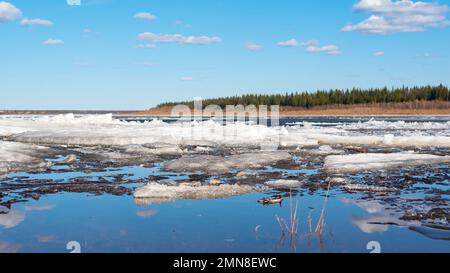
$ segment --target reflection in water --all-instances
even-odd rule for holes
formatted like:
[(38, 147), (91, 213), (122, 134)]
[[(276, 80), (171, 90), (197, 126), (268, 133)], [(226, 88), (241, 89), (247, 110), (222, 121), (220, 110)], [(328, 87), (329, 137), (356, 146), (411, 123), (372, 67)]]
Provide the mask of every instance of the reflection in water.
[(399, 220), (399, 215), (389, 213), (389, 205), (383, 204), (377, 200), (355, 200), (344, 198), (343, 197), (340, 201), (345, 204), (350, 205), (354, 205), (365, 210), (369, 214), (364, 216), (352, 216), (352, 224), (356, 226), (363, 232), (369, 234), (386, 232), (389, 228), (389, 225), (404, 226), (409, 225), (406, 222)]
[(8, 242), (4, 241), (0, 241), (0, 253), (14, 253), (18, 252), (21, 246), (18, 244), (12, 244)]
[(26, 216), (24, 212), (12, 209), (11, 210), (4, 207), (0, 207), (0, 226), (3, 226), (3, 228), (8, 229), (15, 227), (23, 221), (24, 221), (25, 217)]
[(56, 237), (52, 235), (40, 235), (36, 236), (37, 241), (41, 243), (48, 243), (56, 241)]
[[(26, 216), (26, 213), (22, 211), (13, 209), (9, 209), (5, 207), (1, 206), (0, 207), (0, 226), (2, 226), (6, 229), (10, 229), (15, 227), (25, 220)], [(23, 206), (25, 210), (26, 211), (30, 212), (31, 211), (45, 211), (53, 209), (56, 205), (54, 204), (38, 204), (34, 203), (36, 204), (27, 204)]]
[(352, 219), (352, 223), (359, 228), (362, 232), (370, 234), (375, 233), (382, 233), (388, 230), (389, 227), (387, 223), (391, 223), (397, 219), (393, 217), (388, 216), (374, 215), (370, 215), (366, 216), (362, 216), (364, 217), (357, 216), (353, 216)]
[(138, 210), (136, 213), (137, 216), (145, 218), (149, 218), (157, 214), (158, 212), (157, 210), (153, 209), (148, 209), (144, 210), (142, 209), (143, 210)]
[(423, 226), (411, 226), (409, 229), (417, 232), (429, 238), (437, 240), (446, 240), (450, 241), (450, 228), (446, 227), (433, 225), (434, 226), (425, 225)]
[(355, 200), (347, 198), (343, 198), (339, 200), (344, 204), (355, 205), (363, 209), (367, 212), (371, 214), (378, 213), (382, 212), (386, 210), (386, 205), (382, 204), (377, 200)]
[(53, 209), (56, 205), (54, 204), (41, 204), (35, 203), (33, 204), (25, 204), (24, 207), (26, 211), (45, 211)]
[(147, 206), (160, 204), (165, 203), (172, 203), (176, 201), (176, 199), (162, 198), (135, 198), (134, 201), (136, 205), (141, 206)]
[(325, 220), (326, 216), (326, 210), (330, 193), (331, 185), (329, 182), (328, 185), (323, 202), (321, 212), (313, 231), (312, 219), (312, 215), (314, 208), (308, 206), (308, 217), (307, 222), (308, 228), (306, 233), (301, 234), (299, 230), (300, 228), (300, 221), (299, 202), (297, 197), (296, 199), (294, 208), (294, 203), (292, 195), (292, 190), (290, 190), (289, 199), (290, 197), (289, 218), (289, 224), (287, 224), (285, 219), (275, 215), (277, 221), (281, 231), (281, 236), (279, 241), (277, 245), (277, 249), (282, 247), (286, 240), (287, 235), (289, 235), (290, 248), (292, 252), (297, 252), (297, 248), (301, 240), (306, 238), (310, 247), (313, 236), (313, 234), (319, 244), (319, 248), (320, 252), (324, 252), (325, 248), (324, 247), (324, 233), (326, 224)]

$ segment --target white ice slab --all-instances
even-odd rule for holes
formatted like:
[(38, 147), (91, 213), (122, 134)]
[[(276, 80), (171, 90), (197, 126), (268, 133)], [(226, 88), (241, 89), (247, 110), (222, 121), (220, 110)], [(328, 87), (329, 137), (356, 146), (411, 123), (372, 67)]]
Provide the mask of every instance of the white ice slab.
[(7, 136), (14, 141), (38, 144), (87, 145), (139, 145), (157, 143), (164, 143), (178, 145), (197, 145), (201, 143), (232, 146), (260, 146), (269, 147), (273, 144), (285, 147), (328, 145), (363, 145), (397, 147), (450, 147), (450, 123), (427, 122), (419, 123), (372, 121), (354, 124), (337, 124), (332, 127), (322, 127), (306, 123), (301, 126), (283, 127), (270, 127), (241, 122), (225, 125), (212, 121), (199, 122), (167, 123), (157, 120), (142, 122), (123, 122), (115, 119), (110, 115), (89, 115), (77, 116), (70, 114), (55, 116), (7, 116), (0, 117), (0, 136)]
[(39, 146), (13, 142), (0, 141), (0, 175), (3, 175), (9, 172), (16, 171), (24, 171), (40, 169), (46, 169), (52, 165), (44, 159), (45, 155), (51, 151), (48, 148)]
[(155, 199), (160, 202), (165, 199), (169, 200), (182, 199), (202, 199), (221, 198), (245, 194), (257, 190), (255, 187), (244, 185), (239, 185), (199, 186), (195, 187), (191, 186), (169, 186), (156, 183), (152, 183), (137, 189), (134, 194), (134, 197), (138, 199)]
[(423, 165), (439, 163), (446, 163), (450, 162), (450, 156), (439, 156), (427, 154), (420, 154), (412, 152), (403, 152), (401, 153), (372, 153), (360, 154), (338, 155), (331, 155), (326, 157), (324, 163), (324, 169), (331, 173), (343, 173), (365, 171), (384, 169), (388, 169), (398, 167)]

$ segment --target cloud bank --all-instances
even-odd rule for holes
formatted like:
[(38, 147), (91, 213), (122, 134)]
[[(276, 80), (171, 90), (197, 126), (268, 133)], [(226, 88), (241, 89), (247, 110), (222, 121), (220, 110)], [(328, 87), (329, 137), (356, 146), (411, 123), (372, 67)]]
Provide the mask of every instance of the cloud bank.
[(346, 32), (352, 32), (354, 31), (367, 34), (380, 34), (378, 35), (406, 32), (422, 32), (431, 27), (444, 27), (450, 25), (450, 21), (446, 18), (446, 14), (449, 10), (449, 6), (433, 2), (427, 2), (404, 0), (393, 1), (391, 0), (361, 0), (353, 6), (354, 11), (359, 12), (366, 12), (371, 14), (368, 18), (357, 24), (348, 24), (340, 30)]

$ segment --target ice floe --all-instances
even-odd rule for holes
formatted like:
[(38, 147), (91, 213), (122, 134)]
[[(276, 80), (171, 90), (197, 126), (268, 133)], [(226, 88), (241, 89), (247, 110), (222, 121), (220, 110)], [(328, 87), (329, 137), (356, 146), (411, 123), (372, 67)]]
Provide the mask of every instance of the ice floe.
[(5, 174), (9, 172), (17, 171), (21, 171), (44, 170), (50, 167), (52, 163), (45, 161), (45, 156), (47, 155), (52, 151), (48, 148), (39, 146), (20, 143), (3, 141), (0, 141), (0, 176)]
[(344, 152), (343, 150), (337, 149), (333, 149), (331, 146), (327, 145), (323, 145), (319, 147), (319, 148), (311, 150), (305, 150), (305, 153), (315, 155), (326, 155), (339, 154), (343, 154)]
[[(237, 122), (225, 125), (217, 121), (191, 121), (168, 123), (159, 120), (143, 121), (122, 121), (115, 119), (110, 115), (84, 115), (78, 116), (70, 114), (55, 116), (6, 116), (0, 117), (0, 136), (7, 137), (13, 141), (41, 144), (80, 145), (139, 145), (161, 143), (177, 145), (198, 145), (205, 143), (204, 147), (197, 150), (205, 153), (205, 147), (215, 147), (220, 145), (233, 146), (275, 146), (288, 147), (330, 145), (359, 145), (413, 147), (450, 147), (450, 122), (428, 122), (418, 123), (371, 121), (363, 123), (349, 124), (338, 124), (333, 127), (317, 126), (306, 123), (294, 126), (279, 126), (271, 127), (245, 122)], [(166, 148), (158, 146), (159, 151)]]
[(265, 182), (264, 184), (269, 187), (276, 188), (293, 188), (298, 187), (304, 184), (302, 181), (294, 180), (290, 180), (278, 179), (280, 180), (276, 180)]
[(258, 190), (258, 188), (247, 185), (231, 185), (225, 184), (217, 186), (206, 185), (202, 186), (188, 186), (182, 185), (174, 186), (155, 183), (151, 183), (143, 187), (137, 189), (134, 193), (134, 197), (137, 199), (155, 199), (159, 201), (163, 200), (190, 199), (204, 199), (223, 198), (232, 196), (241, 195)]
[(164, 164), (164, 168), (169, 171), (204, 172), (211, 174), (220, 174), (227, 173), (235, 169), (251, 169), (263, 167), (267, 165), (282, 161), (291, 160), (292, 156), (286, 151), (262, 152), (257, 151), (253, 153), (248, 153), (225, 156), (200, 155), (192, 156), (185, 156), (174, 160)]
[(394, 168), (401, 166), (412, 166), (442, 163), (446, 163), (450, 162), (450, 156), (440, 156), (428, 154), (422, 154), (411, 152), (403, 152), (399, 153), (373, 153), (359, 154), (337, 155), (331, 155), (326, 157), (324, 163), (324, 169), (331, 173), (341, 173), (365, 171)]
[(450, 130), (450, 122), (417, 122), (397, 121), (393, 121), (375, 120), (373, 119), (366, 122), (350, 123), (339, 125), (337, 127), (347, 130), (404, 130), (402, 131), (409, 130)]
[(347, 184), (343, 186), (344, 189), (351, 192), (394, 192), (399, 191), (399, 190), (395, 188), (391, 188), (387, 187), (370, 185), (360, 184)]

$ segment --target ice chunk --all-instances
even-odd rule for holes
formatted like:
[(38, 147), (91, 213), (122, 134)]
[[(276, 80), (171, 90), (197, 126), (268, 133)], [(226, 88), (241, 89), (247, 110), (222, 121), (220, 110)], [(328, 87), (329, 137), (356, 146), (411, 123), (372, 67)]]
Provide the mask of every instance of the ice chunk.
[(183, 152), (179, 146), (177, 145), (162, 143), (157, 143), (150, 145), (151, 144), (141, 145), (132, 145), (128, 146), (125, 148), (125, 152), (132, 154), (154, 155), (181, 155)]
[(305, 153), (309, 154), (318, 155), (326, 155), (339, 154), (343, 154), (344, 152), (343, 150), (333, 149), (331, 146), (327, 145), (323, 145), (318, 148), (319, 149), (309, 150), (305, 150)]
[(350, 183), (351, 182), (347, 179), (342, 177), (334, 177), (327, 179), (327, 182), (331, 184), (332, 185), (345, 185)]
[(209, 185), (205, 186), (171, 186), (155, 183), (151, 183), (143, 187), (137, 189), (134, 194), (134, 197), (138, 199), (155, 199), (161, 201), (161, 199), (173, 200), (180, 199), (204, 199), (221, 198), (245, 194), (256, 190), (256, 188), (248, 185), (231, 185), (225, 184), (217, 186), (213, 186)]
[(281, 161), (291, 160), (292, 156), (288, 152), (282, 151), (276, 151), (272, 152), (260, 152), (240, 154), (222, 157), (223, 156), (200, 155), (202, 156), (186, 156), (167, 163), (164, 166), (166, 170), (181, 172), (179, 171), (192, 172), (205, 172), (211, 174), (220, 174), (227, 173), (235, 169), (250, 169), (258, 168)]
[(278, 179), (280, 180), (276, 180), (265, 182), (264, 184), (267, 186), (274, 188), (293, 188), (301, 186), (303, 183), (303, 182), (296, 180), (290, 180)]
[(324, 163), (324, 168), (327, 172), (334, 173), (340, 173), (364, 171), (393, 168), (401, 166), (412, 166), (442, 163), (446, 163), (450, 162), (450, 156), (439, 156), (428, 154), (420, 154), (412, 152), (403, 152), (401, 153), (373, 153), (361, 154), (339, 155), (331, 155), (326, 157)]
[(118, 124), (122, 123), (118, 120), (114, 119), (112, 114), (95, 115), (76, 115), (72, 113), (68, 113), (70, 114), (66, 114), (51, 116), (41, 116), (37, 118), (40, 122), (55, 124), (63, 124), (65, 125), (69, 124), (76, 125), (74, 124), (89, 125), (95, 125), (114, 124)]
[(368, 185), (362, 184), (346, 184), (345, 186), (344, 184), (344, 189), (351, 192), (395, 192), (399, 189), (386, 187), (380, 186)]
[(26, 171), (47, 169), (51, 166), (50, 162), (45, 161), (45, 157), (51, 152), (51, 149), (44, 147), (19, 143), (11, 142), (0, 141), (0, 174), (5, 174), (9, 172), (20, 171)]
[(353, 123), (340, 125), (337, 127), (347, 130), (404, 130), (402, 131), (411, 130), (450, 130), (450, 121), (446, 122), (413, 122), (399, 121), (395, 121), (375, 120), (373, 119), (366, 122)]

